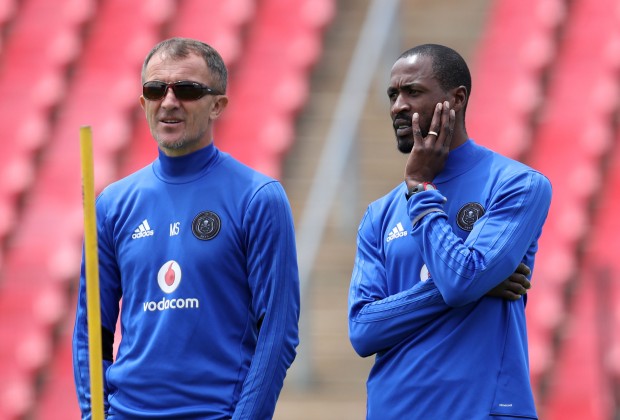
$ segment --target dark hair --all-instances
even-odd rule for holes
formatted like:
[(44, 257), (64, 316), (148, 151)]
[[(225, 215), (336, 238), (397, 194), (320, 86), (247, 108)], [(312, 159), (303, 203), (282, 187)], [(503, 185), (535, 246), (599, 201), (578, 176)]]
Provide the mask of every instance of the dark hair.
[(186, 38), (174, 37), (163, 41), (154, 46), (145, 59), (143, 64), (141, 77), (144, 83), (145, 79), (146, 67), (154, 55), (159, 52), (165, 53), (174, 58), (186, 58), (192, 53), (202, 56), (206, 63), (208, 68), (212, 73), (215, 79), (213, 88), (222, 93), (226, 93), (227, 83), (227, 69), (221, 56), (214, 48), (207, 44), (193, 39)]
[(442, 89), (445, 91), (463, 86), (467, 89), (467, 98), (469, 98), (471, 91), (471, 75), (468, 67), (462, 56), (454, 50), (446, 46), (435, 44), (424, 44), (412, 48), (402, 53), (398, 59), (405, 58), (416, 55), (430, 57), (432, 60), (432, 67), (434, 75)]

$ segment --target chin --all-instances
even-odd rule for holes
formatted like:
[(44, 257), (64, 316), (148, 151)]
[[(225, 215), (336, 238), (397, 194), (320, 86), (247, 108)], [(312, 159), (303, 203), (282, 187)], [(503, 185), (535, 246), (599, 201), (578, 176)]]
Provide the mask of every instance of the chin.
[(171, 150), (180, 150), (184, 148), (185, 146), (184, 142), (180, 141), (162, 141), (158, 142), (160, 147), (164, 149)]
[(405, 154), (409, 154), (412, 151), (413, 147), (413, 139), (410, 137), (397, 137), (397, 147), (400, 152)]
[(185, 136), (172, 136), (163, 134), (159, 134), (156, 138), (158, 145), (163, 148), (173, 150), (177, 150), (185, 148), (189, 142), (187, 140)]

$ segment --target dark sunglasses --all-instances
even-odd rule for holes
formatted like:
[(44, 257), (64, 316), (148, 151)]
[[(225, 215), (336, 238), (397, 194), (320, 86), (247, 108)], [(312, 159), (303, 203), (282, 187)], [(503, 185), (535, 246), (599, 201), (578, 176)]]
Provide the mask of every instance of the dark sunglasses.
[(161, 81), (150, 81), (143, 84), (143, 95), (146, 100), (160, 100), (166, 95), (168, 88), (172, 88), (175, 96), (178, 100), (183, 100), (190, 101), (197, 100), (207, 95), (219, 95), (218, 92), (207, 86), (196, 82), (188, 81), (179, 81), (170, 83), (166, 83)]

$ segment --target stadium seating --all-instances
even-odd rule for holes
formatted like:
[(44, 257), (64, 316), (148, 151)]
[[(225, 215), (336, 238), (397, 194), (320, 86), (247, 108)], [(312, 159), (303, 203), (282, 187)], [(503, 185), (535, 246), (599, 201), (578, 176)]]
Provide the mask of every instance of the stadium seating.
[(220, 52), (227, 66), (232, 68), (241, 55), (243, 40), (242, 32), (244, 28), (254, 16), (256, 5), (256, 0), (230, 0), (225, 2), (214, 0), (185, 0), (179, 4), (177, 12), (168, 29), (169, 36), (178, 36), (199, 39), (211, 45)]
[(7, 28), (11, 23), (13, 18), (17, 12), (17, 2), (14, 0), (0, 0), (0, 60), (1, 60), (5, 39), (5, 35)]
[[(77, 273), (81, 254), (82, 229), (78, 129), (86, 123), (94, 129), (96, 190), (153, 160), (157, 152), (137, 100), (140, 90), (139, 69), (145, 54), (157, 40), (170, 36), (197, 37), (217, 47), (230, 69), (230, 107), (216, 128), (215, 140), (219, 147), (267, 174), (280, 178), (282, 158), (294, 142), (295, 120), (309, 96), (309, 72), (322, 53), (322, 36), (335, 11), (335, 0), (104, 0), (68, 0), (59, 4), (42, 0), (0, 0), (0, 93), (7, 104), (0, 115), (5, 143), (0, 159), (0, 371), (0, 418), (9, 420), (27, 417), (42, 419), (75, 418), (78, 414), (71, 369), (70, 344)], [(620, 313), (602, 298), (620, 301), (620, 261), (617, 257), (620, 178), (620, 149), (615, 120), (620, 94), (620, 14), (613, 0), (541, 0), (533, 3), (516, 0), (497, 0), (493, 4), (473, 69), (473, 94), (468, 112), (468, 130), (480, 136), (474, 140), (509, 156), (523, 160), (548, 175), (554, 186), (553, 203), (542, 238), (527, 308), (532, 378), (542, 418), (555, 419), (573, 418), (604, 419), (611, 415), (609, 382), (620, 383)], [(611, 326), (601, 336), (599, 320), (603, 315)]]
[[(12, 163), (1, 166), (14, 170), (3, 185), (35, 180), (28, 171), (36, 173), (36, 183), (21, 186), (21, 190), (28, 188), (28, 202), (19, 216), (19, 228), (11, 238), (11, 247), (5, 252), (0, 310), (0, 317), (10, 330), (1, 340), (8, 353), (2, 360), (1, 371), (14, 371), (14, 379), (0, 383), (0, 396), (13, 394), (17, 382), (34, 395), (36, 376), (49, 362), (54, 328), (71, 310), (68, 305), (68, 293), (79, 270), (82, 217), (80, 183), (79, 130), (80, 125), (92, 125), (94, 134), (95, 177), (98, 190), (116, 177), (116, 156), (129, 139), (133, 106), (138, 103), (139, 81), (140, 62), (133, 54), (144, 55), (159, 36), (159, 30), (165, 17), (159, 16), (136, 20), (134, 16), (143, 15), (154, 6), (161, 8), (163, 1), (105, 1), (97, 9), (97, 18), (89, 27), (88, 38), (83, 41), (81, 28), (93, 14), (93, 2), (74, 0), (64, 3), (62, 7), (40, 0), (26, 1), (15, 21), (13, 35), (7, 44), (4, 71), (0, 88), (5, 97), (15, 98), (10, 112), (2, 112), (8, 138), (17, 140), (6, 144), (16, 149), (12, 154), (2, 155)], [(17, 410), (32, 408), (30, 404), (13, 405), (8, 419), (26, 414)], [(35, 146), (42, 150), (40, 160), (34, 160), (34, 151)], [(31, 165), (25, 168), (16, 164), (23, 161)], [(7, 320), (18, 319), (20, 323)]]
[[(544, 112), (541, 116), (532, 147), (530, 163), (549, 177), (554, 187), (553, 201), (540, 245), (535, 274), (536, 285), (532, 294), (533, 307), (543, 305), (543, 310), (530, 309), (528, 319), (531, 336), (537, 339), (536, 346), (547, 346), (554, 360), (554, 352), (561, 350), (554, 346), (554, 340), (566, 325), (567, 308), (588, 311), (579, 304), (581, 299), (570, 292), (588, 277), (580, 274), (580, 253), (592, 227), (590, 209), (594, 199), (598, 197), (601, 190), (601, 162), (613, 143), (613, 115), (617, 109), (618, 81), (606, 55), (617, 26), (617, 16), (608, 12), (615, 6), (613, 1), (594, 2), (582, 0), (572, 2), (570, 13), (563, 32), (561, 49), (550, 76)], [(559, 315), (549, 314), (545, 304), (551, 300), (559, 304)], [(557, 371), (550, 360), (541, 365), (547, 369), (547, 377)], [(535, 378), (544, 372), (532, 370)], [(551, 389), (547, 391), (551, 396), (555, 390)], [(591, 48), (595, 44), (602, 48)], [(544, 401), (548, 395), (542, 395)]]
[[(66, 2), (62, 6), (39, 0), (25, 2), (3, 2), (1, 9), (12, 16), (10, 35), (3, 40), (1, 59), (0, 92), (6, 100), (0, 119), (5, 140), (0, 162), (3, 180), (0, 195), (0, 210), (3, 219), (0, 228), (0, 239), (6, 242), (10, 240), (3, 253), (2, 280), (0, 284), (0, 337), (1, 348), (0, 369), (3, 381), (0, 385), (0, 417), (9, 419), (22, 417), (31, 409), (35, 396), (34, 384), (39, 370), (44, 367), (51, 357), (51, 335), (54, 325), (61, 318), (63, 311), (63, 294), (56, 290), (54, 282), (28, 265), (14, 271), (13, 251), (21, 245), (20, 237), (27, 229), (17, 222), (23, 221), (20, 204), (33, 187), (37, 170), (37, 158), (50, 140), (51, 121), (66, 92), (65, 75), (80, 50), (80, 30), (89, 18), (89, 2), (85, 0)], [(39, 244), (45, 240), (39, 233), (46, 230), (46, 218), (38, 220), (33, 237)], [(41, 245), (23, 249), (22, 253), (29, 253), (36, 262)]]
[[(0, 70), (0, 93), (10, 104), (0, 115), (0, 121), (6, 141), (0, 160), (0, 174), (4, 181), (0, 187), (0, 211), (4, 218), (0, 226), (0, 241), (11, 235), (11, 228), (16, 225), (20, 197), (30, 188), (35, 176), (34, 158), (49, 137), (50, 127), (49, 121), (56, 106), (60, 103), (66, 89), (64, 75), (80, 47), (78, 32), (89, 15), (76, 16), (68, 13), (77, 2), (87, 3), (87, 0), (75, 0), (59, 6), (42, 0), (32, 0), (21, 5), (17, 15), (17, 2), (4, 0), (0, 9), (2, 20), (11, 18), (11, 37), (3, 43), (1, 56), (3, 65)], [(60, 54), (68, 45), (73, 54)], [(53, 14), (58, 14), (58, 19), (48, 19)]]
[[(580, 277), (574, 294), (570, 321), (562, 338), (563, 344), (559, 353), (553, 381), (546, 406), (545, 417), (551, 420), (571, 418), (604, 419), (614, 418), (613, 406), (614, 392), (618, 393), (620, 373), (620, 312), (617, 304), (620, 300), (620, 262), (618, 258), (620, 223), (619, 217), (620, 205), (617, 194), (620, 189), (620, 147), (616, 147), (614, 153), (606, 158), (606, 180), (601, 185), (602, 194), (597, 194), (593, 212), (593, 222), (587, 246), (584, 251), (584, 259)], [(616, 137), (615, 143), (620, 145), (620, 138)]]
[(546, 0), (530, 3), (517, 0), (501, 0), (493, 3), (485, 32), (478, 49), (477, 59), (473, 67), (472, 95), (469, 106), (468, 121), (468, 130), (477, 136), (476, 141), (510, 157), (520, 158), (531, 142), (533, 117), (542, 104), (544, 92), (544, 77), (558, 50), (557, 35), (564, 22), (566, 14), (566, 7), (563, 0)]
[(230, 84), (229, 93), (231, 100), (227, 111), (217, 128), (216, 141), (220, 147), (242, 161), (267, 174), (279, 178), (281, 158), (293, 141), (294, 119), (307, 98), (308, 90), (309, 71), (321, 52), (322, 31), (333, 16), (334, 6), (332, 0), (302, 0), (295, 2), (284, 0), (264, 0), (257, 11), (252, 26), (247, 33), (248, 43)]
[[(569, 377), (582, 377), (580, 369), (570, 370), (576, 359), (556, 367), (557, 358), (566, 344), (567, 358), (592, 350), (593, 333), (585, 328), (592, 320), (592, 295), (581, 305), (574, 288), (593, 288), (597, 285), (584, 283), (592, 276), (582, 274), (593, 267), (581, 265), (580, 254), (592, 227), (590, 208), (602, 192), (602, 162), (614, 143), (614, 116), (618, 109), (620, 50), (617, 7), (613, 1), (542, 1), (535, 4), (513, 0), (501, 0), (493, 4), (474, 68), (473, 94), (468, 112), (468, 130), (478, 134), (477, 141), (511, 157), (524, 160), (547, 175), (554, 186), (554, 197), (548, 220), (539, 244), (540, 248), (534, 273), (534, 287), (529, 297), (527, 309), (532, 382), (541, 411), (557, 418), (608, 418), (585, 408), (587, 397), (577, 398), (570, 391)], [(561, 340), (562, 334), (574, 318), (590, 313), (589, 321), (575, 321), (576, 327), (585, 334), (565, 343)], [(589, 358), (590, 375), (582, 376), (593, 388), (584, 393), (585, 386), (572, 387), (591, 397), (597, 393), (594, 362)], [(606, 188), (608, 196), (619, 189)], [(552, 399), (555, 392), (565, 396)], [(601, 399), (589, 398), (600, 403)]]
[[(226, 2), (215, 0), (185, 0), (179, 4), (174, 18), (169, 24), (167, 30), (169, 36), (188, 37), (203, 40), (216, 48), (221, 54), (230, 72), (234, 72), (237, 60), (241, 52), (243, 43), (243, 30), (253, 16), (255, 7), (254, 0), (237, 0)], [(138, 111), (134, 121), (133, 141), (128, 146), (124, 154), (120, 168), (120, 175), (126, 175), (145, 165), (153, 160), (157, 155), (157, 151), (142, 112)]]
[[(546, 0), (533, 4), (516, 0), (502, 0), (493, 3), (485, 32), (477, 51), (477, 60), (473, 66), (472, 95), (468, 109), (468, 131), (476, 134), (475, 141), (512, 158), (524, 160), (537, 130), (536, 121), (545, 105), (546, 80), (552, 64), (560, 49), (558, 35), (567, 21), (567, 11), (565, 3), (560, 0)], [(534, 275), (535, 289), (529, 298), (527, 311), (530, 319), (530, 356), (533, 381), (537, 386), (540, 375), (548, 369), (553, 355), (550, 343), (552, 332), (563, 318), (563, 298), (560, 284), (554, 292), (546, 293), (547, 288), (539, 287), (536, 279), (545, 279), (546, 284), (559, 284), (550, 278), (563, 279), (574, 271), (569, 263), (573, 256), (574, 249), (566, 246), (554, 246), (551, 258), (560, 263), (566, 272), (545, 273), (539, 262)]]

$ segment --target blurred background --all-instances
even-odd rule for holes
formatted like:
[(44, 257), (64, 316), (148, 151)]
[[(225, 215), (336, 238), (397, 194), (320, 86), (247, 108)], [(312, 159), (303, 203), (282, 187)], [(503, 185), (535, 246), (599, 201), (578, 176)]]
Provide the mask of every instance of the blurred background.
[(79, 153), (79, 126), (90, 125), (94, 134), (96, 190), (152, 161), (157, 153), (138, 103), (141, 61), (155, 43), (171, 36), (192, 36), (218, 48), (230, 69), (229, 109), (216, 128), (215, 143), (242, 161), (281, 180), (290, 198), (296, 223), (303, 305), (300, 353), (288, 375), (276, 411), (275, 419), (363, 419), (365, 414), (365, 382), (372, 360), (356, 356), (347, 338), (347, 294), (354, 256), (356, 228), (367, 205), (401, 182), (406, 157), (396, 150), (385, 91), (392, 63), (402, 51), (420, 43), (442, 43), (459, 51), (471, 65), (473, 84), (467, 123), (468, 132), (477, 142), (541, 170), (554, 184), (554, 199), (541, 241), (527, 308), (532, 382), (541, 419), (620, 419), (620, 153), (617, 118), (620, 83), (620, 0), (0, 0), (0, 125), (3, 138), (0, 165), (0, 419), (70, 419), (79, 417), (73, 383), (70, 345), (79, 268), (83, 223)]

